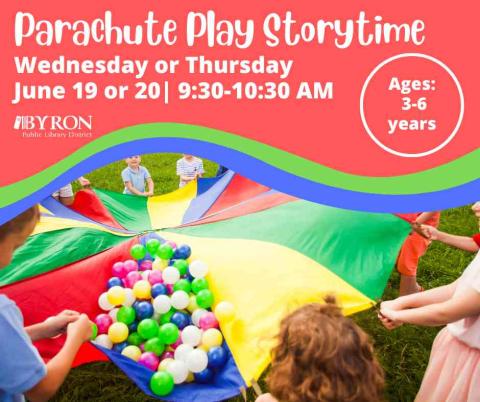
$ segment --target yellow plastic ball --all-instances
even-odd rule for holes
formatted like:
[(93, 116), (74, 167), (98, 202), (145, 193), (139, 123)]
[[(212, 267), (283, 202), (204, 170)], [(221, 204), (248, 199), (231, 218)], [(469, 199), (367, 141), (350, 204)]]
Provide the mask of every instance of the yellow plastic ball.
[(199, 308), (199, 307), (196, 301), (196, 295), (191, 295), (190, 297), (190, 301), (188, 307), (187, 305), (187, 310), (191, 313)]
[(126, 296), (124, 288), (123, 288), (119, 286), (112, 286), (107, 292), (107, 299), (110, 304), (114, 306), (118, 306), (125, 302)]
[(221, 333), (218, 329), (212, 328), (210, 328), (203, 333), (202, 338), (202, 345), (206, 346), (209, 349), (215, 346), (221, 346), (223, 342), (223, 337)]
[(136, 282), (134, 286), (133, 287), (133, 292), (136, 298), (139, 299), (150, 299), (151, 297), (151, 286), (149, 282), (145, 280), (141, 280), (137, 282)]
[(188, 383), (194, 382), (195, 378), (192, 372), (189, 372), (187, 376), (186, 381)]
[(157, 258), (153, 261), (152, 266), (152, 270), (156, 270), (163, 271), (168, 265), (168, 260), (164, 260)]
[(195, 348), (199, 349), (204, 350), (202, 351), (208, 352), (210, 348), (206, 345), (202, 344), (199, 345)]
[(157, 371), (163, 371), (167, 370), (168, 365), (175, 360), (171, 358), (167, 358), (163, 360), (162, 360), (159, 365)]
[(235, 314), (235, 309), (232, 303), (231, 303), (227, 301), (223, 301), (219, 303), (218, 304), (214, 309), (214, 313), (219, 322), (224, 323), (231, 321), (234, 318)]
[(111, 325), (108, 330), (108, 336), (113, 343), (120, 343), (124, 341), (128, 338), (129, 334), (129, 331), (127, 325), (121, 322), (116, 322)]
[(139, 347), (133, 345), (129, 345), (122, 350), (121, 354), (135, 361), (137, 361), (139, 360), (142, 353)]

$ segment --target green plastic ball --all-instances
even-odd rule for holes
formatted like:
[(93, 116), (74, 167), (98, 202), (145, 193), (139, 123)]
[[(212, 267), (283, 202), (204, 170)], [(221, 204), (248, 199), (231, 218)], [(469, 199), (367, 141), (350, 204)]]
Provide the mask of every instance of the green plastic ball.
[(175, 267), (179, 270), (181, 276), (186, 275), (188, 271), (188, 267), (189, 265), (187, 261), (183, 259), (179, 259), (175, 261), (173, 265)]
[(98, 328), (96, 324), (94, 323), (92, 323), (91, 326), (91, 335), (90, 340), (95, 340), (95, 339), (98, 335)]
[(208, 281), (204, 278), (196, 278), (192, 281), (191, 286), (191, 288), (193, 292), (193, 293), (197, 294), (201, 291), (205, 289), (208, 289), (209, 287)]
[(179, 330), (178, 328), (175, 324), (169, 323), (165, 324), (163, 324), (160, 328), (158, 332), (158, 335), (160, 339), (163, 344), (170, 345), (174, 343), (178, 340), (179, 336)]
[(139, 332), (134, 332), (130, 334), (127, 339), (127, 343), (131, 345), (138, 346), (145, 341), (144, 340), (138, 333)]
[(197, 295), (196, 299), (198, 306), (205, 309), (209, 308), (213, 305), (214, 301), (214, 297), (212, 292), (208, 289), (202, 289)]
[(150, 382), (150, 388), (155, 395), (160, 396), (165, 396), (171, 393), (174, 387), (174, 380), (172, 374), (166, 371), (159, 371), (152, 375)]
[(159, 321), (161, 325), (162, 324), (170, 323), (170, 320), (173, 315), (176, 311), (175, 309), (171, 308), (170, 311), (169, 311), (161, 316)]
[(131, 257), (137, 260), (141, 260), (141, 259), (145, 258), (147, 252), (146, 248), (143, 245), (139, 244), (135, 244), (130, 250)]
[(174, 252), (173, 248), (168, 244), (164, 244), (160, 246), (157, 251), (157, 256), (162, 259), (164, 260), (168, 260), (173, 256)]
[(123, 306), (118, 310), (117, 315), (117, 321), (120, 322), (127, 324), (125, 325), (129, 325), (131, 324), (135, 321), (136, 315), (135, 309), (132, 307)]
[(158, 333), (159, 326), (157, 322), (153, 319), (144, 319), (138, 324), (137, 331), (142, 338), (146, 339), (150, 339), (156, 337)]
[(151, 238), (153, 239), (149, 239), (146, 243), (146, 248), (150, 255), (153, 256), (156, 254), (160, 246), (160, 241), (157, 239)]
[(165, 346), (158, 337), (156, 337), (149, 339), (144, 345), (145, 351), (154, 353), (155, 355), (160, 356), (164, 351), (165, 350)]
[(178, 291), (181, 290), (186, 292), (187, 294), (190, 293), (191, 289), (191, 283), (186, 279), (180, 279), (175, 283), (173, 287), (174, 291)]

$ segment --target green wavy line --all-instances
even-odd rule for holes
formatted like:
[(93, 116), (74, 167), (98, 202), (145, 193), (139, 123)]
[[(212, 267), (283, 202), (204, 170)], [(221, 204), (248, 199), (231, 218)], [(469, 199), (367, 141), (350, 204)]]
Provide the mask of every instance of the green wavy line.
[(230, 133), (204, 127), (177, 123), (148, 123), (124, 128), (103, 136), (87, 144), (61, 161), (30, 177), (0, 188), (0, 207), (4, 207), (30, 195), (58, 176), (92, 155), (114, 146), (136, 140), (150, 138), (176, 138), (193, 139), (216, 144), (236, 150), (297, 176), (333, 187), (359, 192), (383, 194), (416, 194), (437, 191), (458, 186), (479, 178), (477, 166), (480, 166), (480, 148), (444, 165), (423, 171), (405, 175), (386, 177), (373, 177), (348, 174), (322, 165), (268, 145)]

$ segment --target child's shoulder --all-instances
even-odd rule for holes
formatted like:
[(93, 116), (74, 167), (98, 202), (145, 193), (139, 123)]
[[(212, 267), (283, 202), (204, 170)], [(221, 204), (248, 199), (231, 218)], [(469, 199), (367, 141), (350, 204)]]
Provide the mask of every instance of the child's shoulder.
[(23, 320), (21, 313), (17, 305), (5, 295), (0, 295), (0, 317), (4, 320), (9, 322), (13, 322), (21, 324)]
[(16, 307), (15, 303), (6, 296), (1, 294), (0, 295), (0, 314), (2, 310), (2, 309), (8, 307)]

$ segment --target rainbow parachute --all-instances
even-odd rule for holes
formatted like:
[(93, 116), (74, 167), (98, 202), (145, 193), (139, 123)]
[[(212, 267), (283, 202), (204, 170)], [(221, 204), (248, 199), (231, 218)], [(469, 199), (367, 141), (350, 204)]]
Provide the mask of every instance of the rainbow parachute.
[[(284, 315), (305, 303), (320, 301), (325, 294), (334, 293), (340, 301), (345, 313), (350, 314), (369, 308), (381, 296), (401, 246), (410, 229), (408, 222), (392, 214), (379, 214), (342, 210), (297, 199), (272, 190), (229, 171), (221, 177), (199, 180), (169, 194), (148, 198), (126, 195), (100, 190), (85, 190), (78, 193), (72, 209), (63, 206), (50, 197), (42, 203), (42, 218), (34, 233), (15, 255), (12, 264), (0, 272), (0, 291), (16, 301), (24, 315), (26, 325), (40, 321), (66, 308), (84, 312), (93, 317), (100, 312), (97, 301), (116, 261), (128, 259), (130, 246), (155, 236), (191, 245), (195, 257), (203, 260), (209, 264), (209, 283), (217, 301), (228, 300), (237, 308), (235, 320), (222, 328), (231, 355), (227, 366), (212, 384), (186, 384), (178, 387), (164, 400), (187, 401), (223, 400), (239, 394), (241, 388), (260, 376), (269, 364), (271, 346), (279, 322)], [(76, 364), (110, 358), (145, 392), (152, 395), (147, 384), (152, 372), (115, 352), (86, 343), (77, 356)], [(36, 344), (46, 360), (58, 351), (63, 340), (54, 339)]]

